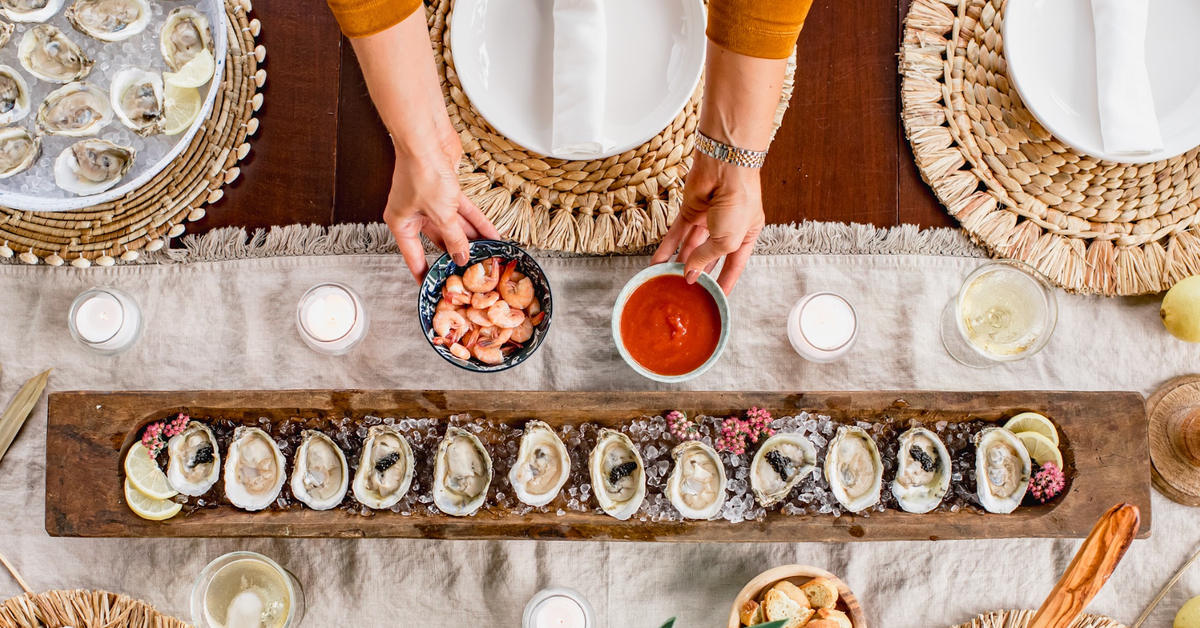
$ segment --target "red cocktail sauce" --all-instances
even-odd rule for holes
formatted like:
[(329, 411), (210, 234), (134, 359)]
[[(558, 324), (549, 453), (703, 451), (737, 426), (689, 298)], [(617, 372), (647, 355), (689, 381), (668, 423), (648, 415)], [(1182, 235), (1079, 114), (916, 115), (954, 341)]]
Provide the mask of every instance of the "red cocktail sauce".
[(706, 288), (698, 283), (689, 285), (681, 275), (664, 275), (649, 280), (636, 289), (629, 297), (621, 315), (620, 328), (624, 346), (637, 363), (646, 369), (660, 375), (673, 376), (689, 373), (703, 365), (716, 350), (721, 331), (721, 318), (717, 304)]

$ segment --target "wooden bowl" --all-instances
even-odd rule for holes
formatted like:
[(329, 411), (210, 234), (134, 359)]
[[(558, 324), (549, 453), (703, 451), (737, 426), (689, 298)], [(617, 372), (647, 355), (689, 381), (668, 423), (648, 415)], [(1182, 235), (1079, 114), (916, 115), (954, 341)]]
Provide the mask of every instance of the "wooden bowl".
[(844, 582), (832, 574), (819, 568), (802, 565), (785, 565), (763, 572), (747, 584), (738, 595), (733, 605), (729, 619), (728, 628), (741, 628), (739, 610), (748, 600), (756, 599), (768, 589), (783, 580), (788, 580), (798, 586), (818, 577), (824, 577), (832, 581), (838, 589), (840, 598), (836, 608), (846, 613), (855, 628), (868, 628), (864, 613), (856, 597)]

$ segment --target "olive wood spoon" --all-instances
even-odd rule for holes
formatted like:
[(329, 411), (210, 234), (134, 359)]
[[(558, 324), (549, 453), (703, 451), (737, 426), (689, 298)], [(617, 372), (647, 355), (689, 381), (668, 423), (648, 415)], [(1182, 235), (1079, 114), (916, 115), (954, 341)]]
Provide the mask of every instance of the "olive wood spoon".
[(1135, 505), (1124, 503), (1113, 507), (1102, 516), (1078, 550), (1069, 566), (1048, 597), (1026, 628), (1068, 628), (1106, 583), (1120, 561), (1136, 535), (1140, 524), (1140, 511)]

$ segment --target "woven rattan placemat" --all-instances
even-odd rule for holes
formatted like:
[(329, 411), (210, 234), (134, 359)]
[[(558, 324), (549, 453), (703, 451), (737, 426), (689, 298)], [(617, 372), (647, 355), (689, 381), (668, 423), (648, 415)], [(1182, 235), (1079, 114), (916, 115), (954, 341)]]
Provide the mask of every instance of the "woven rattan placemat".
[[(1025, 628), (1035, 615), (1035, 611), (1026, 610), (1024, 611), (1000, 611), (983, 614), (968, 622), (954, 628)], [(1125, 628), (1122, 624), (1104, 616), (1081, 614), (1068, 628)]]
[(1079, 153), (1055, 140), (1029, 113), (1006, 74), (1001, 28), (1005, 0), (914, 0), (906, 19), (900, 56), (903, 122), (921, 174), (940, 200), (973, 238), (999, 256), (1027, 261), (1068, 291), (1109, 295), (1137, 295), (1163, 291), (1182, 278), (1200, 273), (1200, 234), (1196, 216), (1200, 206), (1200, 147), (1173, 159), (1137, 166), (1101, 160)]
[(189, 628), (187, 623), (158, 612), (152, 606), (124, 595), (96, 590), (58, 590), (37, 594), (31, 593), (9, 599), (0, 605), (0, 626), (40, 628)]
[(35, 264), (42, 260), (52, 265), (72, 264), (83, 268), (93, 263), (109, 266), (119, 257), (128, 260), (136, 259), (141, 248), (152, 252), (163, 247), (167, 240), (185, 232), (184, 222), (200, 220), (205, 214), (205, 206), (223, 197), (222, 187), (234, 181), (241, 173), (236, 164), (250, 153), (247, 138), (258, 130), (259, 122), (253, 115), (261, 106), (263, 96), (257, 91), (266, 81), (266, 71), (259, 68), (265, 57), (265, 48), (254, 45), (262, 27), (258, 20), (247, 17), (252, 9), (250, 0), (225, 0), (228, 19), (228, 47), (225, 74), (210, 115), (184, 152), (170, 165), (142, 187), (115, 201), (69, 212), (30, 212), (0, 207), (0, 257), (18, 255), (23, 262)]
[[(677, 214), (682, 198), (682, 183), (690, 167), (702, 85), (669, 127), (640, 147), (603, 160), (569, 161), (549, 158), (521, 148), (497, 133), (474, 109), (463, 92), (454, 68), (448, 27), (453, 0), (427, 0), (427, 10), (430, 33), (450, 119), (462, 139), (466, 155), (459, 177), (465, 192), (494, 223), (502, 235), (521, 244), (547, 250), (599, 254), (635, 251), (660, 241)], [(774, 126), (779, 126), (791, 95), (795, 64), (790, 59)]]

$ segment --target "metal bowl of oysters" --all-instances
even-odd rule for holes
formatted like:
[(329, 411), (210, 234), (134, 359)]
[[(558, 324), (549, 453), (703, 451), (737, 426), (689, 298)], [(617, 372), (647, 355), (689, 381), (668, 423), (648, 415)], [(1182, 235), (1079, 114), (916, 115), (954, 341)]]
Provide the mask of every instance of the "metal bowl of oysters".
[[(33, 211), (71, 211), (115, 200), (142, 186), (170, 165), (189, 145), (207, 119), (222, 83), (227, 47), (227, 19), (223, 0), (5, 0), (0, 6), (0, 206)], [(171, 103), (171, 85), (164, 86), (163, 72), (177, 72), (203, 49), (212, 52), (214, 71), (210, 80), (198, 87), (199, 112), (189, 124), (178, 124), (171, 136), (164, 133)]]

